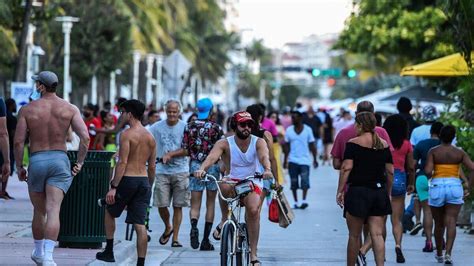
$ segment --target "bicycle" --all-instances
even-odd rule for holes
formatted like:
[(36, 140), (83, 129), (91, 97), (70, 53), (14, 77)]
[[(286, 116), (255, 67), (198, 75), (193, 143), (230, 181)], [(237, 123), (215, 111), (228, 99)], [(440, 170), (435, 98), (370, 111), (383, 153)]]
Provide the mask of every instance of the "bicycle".
[[(250, 176), (239, 181), (223, 180), (217, 180), (213, 175), (206, 174), (204, 181), (214, 181), (217, 185), (219, 197), (228, 204), (227, 219), (222, 226), (221, 243), (221, 250), (220, 254), (221, 258), (221, 266), (234, 266), (234, 256), (236, 266), (246, 266), (250, 264), (250, 250), (247, 226), (245, 222), (240, 222), (242, 205), (241, 200), (244, 197), (249, 193), (253, 191), (253, 184), (250, 178), (262, 178), (258, 175)], [(219, 186), (219, 183), (235, 185), (234, 189), (236, 196), (232, 198), (228, 198), (224, 197)], [(233, 212), (237, 210), (237, 215)]]

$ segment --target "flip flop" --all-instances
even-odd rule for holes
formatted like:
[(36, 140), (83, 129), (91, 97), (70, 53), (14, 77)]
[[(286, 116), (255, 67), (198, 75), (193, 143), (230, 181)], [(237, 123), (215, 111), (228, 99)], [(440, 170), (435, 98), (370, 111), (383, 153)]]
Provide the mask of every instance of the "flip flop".
[(171, 247), (183, 247), (181, 243), (178, 241), (173, 241), (171, 245)]
[(250, 265), (254, 265), (258, 263), (259, 265), (260, 266), (262, 265), (260, 261), (258, 260), (252, 260), (254, 261), (250, 261)]
[(160, 236), (159, 241), (160, 244), (163, 245), (167, 244), (170, 238), (174, 231), (175, 230), (171, 230), (167, 235), (166, 233), (166, 229), (165, 232)]
[[(221, 239), (221, 232), (222, 228), (218, 226), (217, 225), (213, 233), (213, 238), (218, 241)], [(217, 235), (216, 237), (216, 233), (217, 231)]]

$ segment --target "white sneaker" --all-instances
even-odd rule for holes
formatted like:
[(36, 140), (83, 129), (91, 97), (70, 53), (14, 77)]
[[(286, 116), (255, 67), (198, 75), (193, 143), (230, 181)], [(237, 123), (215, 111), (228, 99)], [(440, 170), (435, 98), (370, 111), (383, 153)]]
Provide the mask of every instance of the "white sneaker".
[(52, 260), (43, 260), (43, 262), (42, 266), (57, 266), (57, 264)]
[(35, 250), (33, 250), (31, 255), (31, 259), (35, 262), (37, 266), (42, 266), (43, 264), (43, 258), (44, 260), (43, 256), (39, 256), (35, 255)]
[(438, 263), (444, 263), (444, 256), (437, 256), (435, 253), (435, 258)]

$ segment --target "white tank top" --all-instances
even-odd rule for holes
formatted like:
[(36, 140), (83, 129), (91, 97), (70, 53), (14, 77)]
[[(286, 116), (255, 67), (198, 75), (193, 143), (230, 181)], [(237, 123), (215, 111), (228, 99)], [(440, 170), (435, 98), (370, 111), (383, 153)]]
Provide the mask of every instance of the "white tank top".
[(251, 141), (247, 150), (244, 154), (237, 145), (233, 136), (228, 137), (227, 140), (229, 144), (230, 154), (230, 172), (229, 174), (231, 178), (239, 179), (243, 179), (249, 176), (253, 176), (257, 172), (259, 172), (259, 161), (257, 153), (257, 143), (258, 137), (251, 135)]

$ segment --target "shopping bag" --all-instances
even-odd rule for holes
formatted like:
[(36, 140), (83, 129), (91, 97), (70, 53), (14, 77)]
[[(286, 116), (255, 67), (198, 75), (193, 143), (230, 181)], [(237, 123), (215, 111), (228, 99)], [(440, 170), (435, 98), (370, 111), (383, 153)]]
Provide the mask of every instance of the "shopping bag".
[(275, 198), (273, 198), (269, 206), (269, 212), (268, 217), (270, 221), (275, 223), (279, 223), (279, 204), (277, 199)]
[(283, 191), (278, 191), (276, 197), (279, 207), (279, 226), (285, 228), (287, 227), (291, 224), (295, 217), (290, 205)]

